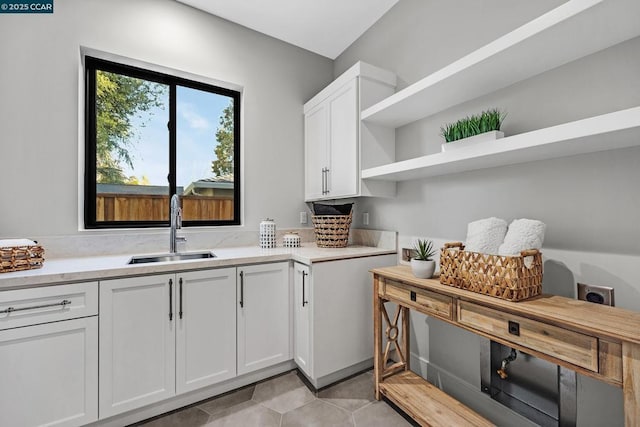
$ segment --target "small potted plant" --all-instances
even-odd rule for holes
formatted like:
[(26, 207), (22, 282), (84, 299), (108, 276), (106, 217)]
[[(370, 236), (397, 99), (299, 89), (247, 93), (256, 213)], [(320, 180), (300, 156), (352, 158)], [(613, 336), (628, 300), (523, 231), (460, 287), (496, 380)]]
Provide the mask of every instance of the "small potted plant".
[[(497, 139), (504, 137), (504, 133), (500, 131), (503, 122), (506, 114), (497, 109), (490, 109), (476, 115), (469, 116), (441, 127), (441, 134), (444, 138), (445, 142), (442, 146), (442, 152), (447, 151), (465, 146), (466, 147), (480, 143)], [(451, 144), (455, 141), (460, 141), (460, 143)]]
[(433, 241), (418, 239), (414, 245), (414, 255), (410, 261), (413, 274), (418, 278), (422, 278), (424, 279), (432, 277), (435, 269), (435, 261), (431, 258), (436, 254), (437, 250), (433, 246)]

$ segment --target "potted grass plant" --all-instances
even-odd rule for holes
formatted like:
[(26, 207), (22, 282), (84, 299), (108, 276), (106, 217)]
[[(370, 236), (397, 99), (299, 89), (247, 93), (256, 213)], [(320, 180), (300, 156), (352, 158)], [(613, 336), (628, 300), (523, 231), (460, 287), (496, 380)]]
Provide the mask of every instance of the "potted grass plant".
[(479, 114), (466, 117), (453, 123), (447, 124), (441, 128), (441, 135), (445, 138), (445, 143), (441, 146), (443, 151), (447, 151), (454, 149), (497, 139), (501, 138), (505, 135), (500, 130), (506, 114), (497, 109), (489, 109)]
[(429, 240), (418, 239), (415, 243), (413, 249), (414, 253), (410, 261), (413, 274), (418, 278), (422, 278), (424, 279), (432, 277), (435, 270), (435, 262), (432, 258), (437, 252), (433, 246), (433, 242)]

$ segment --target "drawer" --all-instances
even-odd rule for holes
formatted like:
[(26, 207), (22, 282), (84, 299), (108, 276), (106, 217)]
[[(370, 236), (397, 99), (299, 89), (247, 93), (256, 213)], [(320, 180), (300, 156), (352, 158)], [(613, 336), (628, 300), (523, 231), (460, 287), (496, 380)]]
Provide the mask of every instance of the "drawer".
[(98, 282), (88, 282), (83, 283), (14, 290), (0, 292), (0, 330), (37, 324), (90, 316), (98, 314)]
[(385, 279), (383, 289), (383, 298), (399, 302), (411, 307), (425, 314), (435, 316), (449, 320), (452, 320), (453, 308), (453, 301), (451, 297), (439, 294), (433, 292), (408, 285), (403, 283)]
[(487, 334), (540, 352), (569, 363), (585, 368), (594, 372), (598, 372), (598, 338), (567, 330), (544, 323), (480, 306), (469, 302), (459, 301), (458, 305), (459, 309), (458, 320), (460, 324)]

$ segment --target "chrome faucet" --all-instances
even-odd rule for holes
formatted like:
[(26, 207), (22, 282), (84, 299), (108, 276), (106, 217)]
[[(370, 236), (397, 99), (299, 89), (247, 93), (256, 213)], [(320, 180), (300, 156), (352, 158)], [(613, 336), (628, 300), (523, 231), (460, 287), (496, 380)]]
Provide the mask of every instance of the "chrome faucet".
[(171, 199), (170, 206), (170, 253), (176, 253), (177, 241), (186, 242), (186, 237), (182, 236), (177, 236), (177, 229), (181, 229), (182, 225), (182, 213), (180, 205), (179, 196), (176, 194), (174, 194)]

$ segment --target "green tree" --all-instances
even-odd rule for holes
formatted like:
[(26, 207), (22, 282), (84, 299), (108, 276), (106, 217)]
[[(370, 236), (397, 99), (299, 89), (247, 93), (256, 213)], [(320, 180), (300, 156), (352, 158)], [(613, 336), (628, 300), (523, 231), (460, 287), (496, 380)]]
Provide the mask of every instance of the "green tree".
[(154, 107), (164, 107), (163, 98), (168, 88), (164, 85), (118, 74), (98, 70), (96, 76), (96, 170), (98, 183), (114, 183), (119, 184), (131, 182), (133, 178), (125, 176), (123, 169), (123, 163), (133, 168), (133, 160), (130, 150), (136, 141), (136, 135), (132, 125), (132, 121), (136, 115), (142, 119), (142, 113), (148, 112)]
[(212, 172), (217, 176), (233, 174), (234, 150), (234, 110), (232, 98), (224, 109), (219, 119), (219, 126), (216, 132), (216, 140), (218, 143), (214, 150), (217, 159), (212, 162)]

